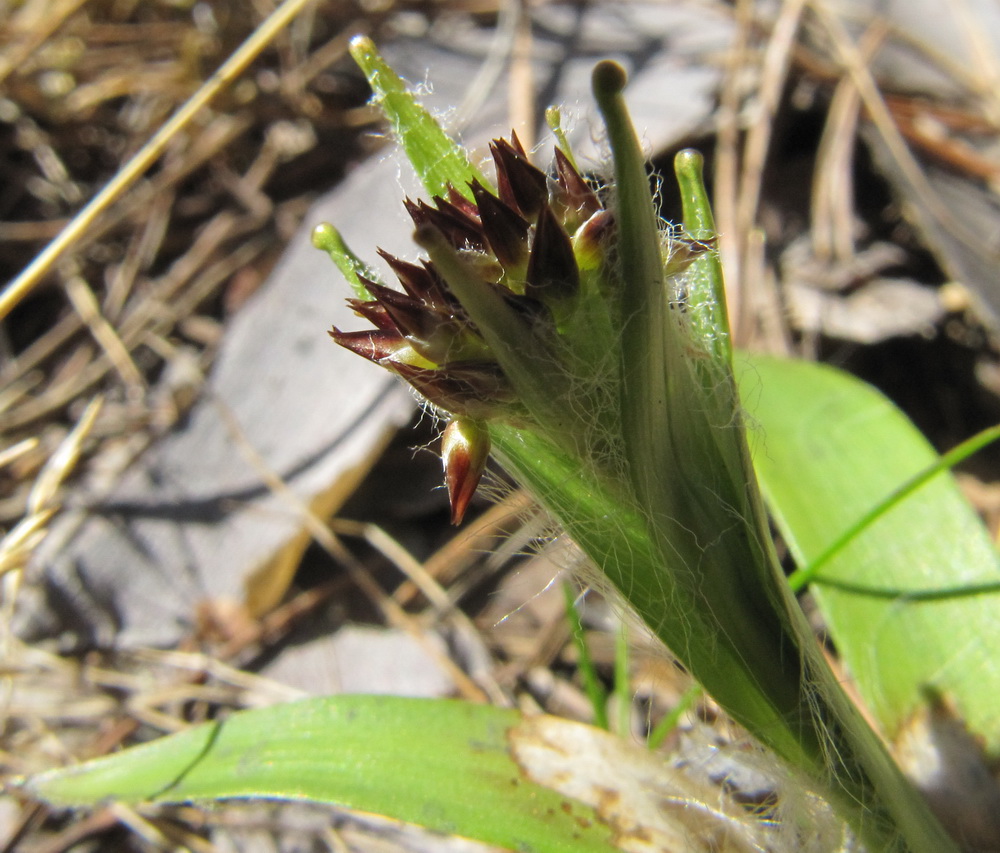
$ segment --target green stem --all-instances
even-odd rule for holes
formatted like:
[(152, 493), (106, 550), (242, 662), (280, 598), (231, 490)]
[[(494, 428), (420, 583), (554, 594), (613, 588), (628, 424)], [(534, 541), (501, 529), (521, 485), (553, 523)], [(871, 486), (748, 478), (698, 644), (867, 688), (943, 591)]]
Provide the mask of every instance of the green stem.
[(688, 149), (678, 153), (675, 159), (675, 170), (680, 191), (685, 228), (689, 237), (705, 243), (709, 248), (693, 265), (689, 279), (688, 313), (693, 336), (700, 341), (716, 360), (728, 364), (732, 362), (733, 355), (723, 274), (720, 258), (714, 246), (717, 241), (713, 214), (703, 178), (703, 158), (699, 152)]
[(985, 429), (959, 444), (932, 464), (895, 489), (848, 528), (807, 566), (798, 569), (789, 576), (788, 581), (793, 590), (798, 591), (811, 582), (822, 582), (822, 578), (816, 577), (821, 568), (855, 538), (892, 508), (940, 473), (948, 470), (986, 446), (1000, 439), (1000, 424)]

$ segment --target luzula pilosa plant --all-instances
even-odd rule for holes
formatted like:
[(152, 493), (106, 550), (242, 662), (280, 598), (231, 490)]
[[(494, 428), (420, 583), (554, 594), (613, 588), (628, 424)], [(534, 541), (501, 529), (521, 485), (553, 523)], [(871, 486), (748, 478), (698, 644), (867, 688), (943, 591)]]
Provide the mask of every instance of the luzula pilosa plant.
[[(405, 378), (447, 420), (443, 453), (454, 521), (461, 520), (491, 448), (511, 474), (528, 486), (647, 625), (670, 648), (723, 708), (831, 800), (871, 850), (944, 851), (954, 847), (835, 681), (777, 565), (747, 445), (735, 383), (722, 283), (698, 154), (683, 151), (675, 162), (684, 208), (684, 236), (659, 226), (641, 151), (624, 104), (625, 71), (608, 61), (594, 70), (593, 87), (614, 161), (613, 181), (599, 195), (582, 179), (569, 150), (557, 149), (552, 176), (533, 166), (516, 138), (493, 142), (494, 187), (425, 115), (422, 127), (395, 128), (434, 203), (406, 201), (418, 243), (429, 257), (418, 265), (384, 254), (403, 291), (381, 285), (326, 224), (315, 231), (315, 244), (329, 252), (358, 292), (351, 305), (374, 329), (331, 332), (336, 342)], [(366, 38), (351, 45), (391, 120), (406, 91)]]

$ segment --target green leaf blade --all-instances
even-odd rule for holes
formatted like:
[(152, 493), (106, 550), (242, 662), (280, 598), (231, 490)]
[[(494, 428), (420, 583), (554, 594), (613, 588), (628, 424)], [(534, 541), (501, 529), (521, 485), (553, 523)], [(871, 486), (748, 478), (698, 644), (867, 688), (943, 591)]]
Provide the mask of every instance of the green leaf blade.
[[(994, 752), (1000, 747), (1000, 641), (995, 629), (997, 593), (961, 595), (963, 587), (979, 587), (1000, 581), (996, 553), (982, 525), (948, 473), (942, 473), (889, 511), (820, 567), (819, 576), (827, 581), (811, 587), (839, 650), (868, 706), (890, 738), (935, 695), (952, 703), (970, 729)], [(857, 380), (826, 366), (756, 356), (741, 368), (741, 386), (751, 416), (759, 425), (754, 463), (771, 510), (798, 563), (804, 566), (822, 555), (840, 534), (899, 485), (936, 461), (937, 455), (912, 424), (878, 392)]]
[(76, 767), (49, 772), (23, 783), (24, 792), (55, 805), (96, 805), (109, 798), (127, 802), (178, 802), (250, 797), (311, 800), (377, 813), (446, 833), (463, 835), (513, 850), (600, 853), (615, 851), (608, 829), (593, 809), (528, 780), (510, 754), (507, 733), (522, 720), (516, 711), (454, 701), (435, 701), (382, 696), (337, 696), (256, 709)]

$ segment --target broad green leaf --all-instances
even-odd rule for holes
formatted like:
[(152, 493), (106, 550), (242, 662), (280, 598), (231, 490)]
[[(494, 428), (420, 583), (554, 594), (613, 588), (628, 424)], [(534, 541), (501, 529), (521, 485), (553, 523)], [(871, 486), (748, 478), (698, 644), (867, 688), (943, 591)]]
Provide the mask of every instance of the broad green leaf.
[(390, 123), (393, 133), (430, 196), (446, 196), (448, 185), (452, 186), (469, 199), (474, 199), (467, 183), (477, 180), (486, 187), (492, 187), (491, 183), (470, 161), (464, 149), (447, 136), (434, 117), (420, 104), (404, 82), (381, 57), (370, 39), (360, 36), (353, 39), (350, 47), (351, 55), (364, 72), (374, 93), (375, 100)]
[(523, 720), (516, 711), (453, 701), (433, 701), (381, 696), (341, 696), (297, 702), (239, 713), (222, 722), (204, 725), (76, 767), (46, 773), (24, 783), (24, 792), (55, 805), (96, 805), (109, 798), (127, 802), (176, 802), (249, 797), (304, 799), (378, 813), (447, 833), (463, 835), (517, 851), (552, 851), (608, 853), (617, 849), (610, 843), (611, 832), (594, 809), (529, 780), (509, 753), (508, 732)]
[[(999, 593), (983, 591), (1000, 581), (996, 552), (981, 522), (959, 492), (950, 472), (942, 472), (877, 520), (820, 567), (811, 587), (839, 651), (866, 703), (890, 738), (934, 696), (947, 700), (992, 753), (1000, 746), (1000, 634), (995, 630)], [(907, 418), (873, 388), (835, 369), (817, 364), (756, 357), (741, 365), (741, 389), (750, 420), (758, 425), (753, 441), (755, 467), (777, 523), (800, 567), (817, 559), (849, 527), (904, 482), (937, 461), (938, 456)]]
[(247, 796), (329, 802), (420, 824), (444, 833), (471, 837), (521, 853), (653, 853), (682, 850), (691, 853), (750, 853), (768, 848), (771, 824), (726, 796), (722, 790), (630, 742), (594, 727), (546, 715), (523, 716), (515, 711), (452, 701), (343, 695), (238, 713), (224, 722), (206, 725), (75, 767), (46, 773), (23, 784), (22, 791), (56, 805), (95, 805), (108, 798), (129, 802), (150, 801), (165, 803)]

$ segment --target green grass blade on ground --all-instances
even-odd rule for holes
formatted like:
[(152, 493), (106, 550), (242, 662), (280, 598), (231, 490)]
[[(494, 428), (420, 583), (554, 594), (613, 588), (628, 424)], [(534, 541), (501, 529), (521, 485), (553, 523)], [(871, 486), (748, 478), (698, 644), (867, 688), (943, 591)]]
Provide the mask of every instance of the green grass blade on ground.
[(616, 849), (609, 841), (611, 833), (593, 809), (528, 780), (509, 753), (508, 731), (522, 721), (516, 711), (458, 702), (366, 696), (343, 696), (298, 702), (240, 713), (222, 722), (205, 725), (76, 767), (50, 772), (27, 781), (24, 792), (55, 805), (96, 805), (109, 798), (127, 802), (180, 802), (249, 797), (312, 800), (385, 815), (450, 834), (460, 834), (514, 850), (610, 852)]
[(727, 797), (723, 790), (633, 744), (591, 726), (546, 715), (523, 716), (512, 710), (452, 701), (380, 696), (338, 696), (248, 711), (75, 767), (45, 773), (22, 784), (21, 792), (56, 805), (97, 806), (107, 800), (165, 803), (247, 797), (325, 802), (416, 823), (445, 834), (466, 836), (521, 853), (610, 853), (681, 850), (691, 853), (748, 853), (769, 848), (770, 823)]
[[(894, 738), (909, 719), (925, 709), (932, 698), (945, 700), (993, 755), (1000, 745), (1000, 638), (996, 631), (998, 559), (984, 528), (946, 470), (891, 508), (820, 566), (811, 586), (839, 652), (864, 699), (888, 737)], [(823, 365), (754, 356), (741, 365), (741, 386), (751, 420), (756, 420), (755, 466), (771, 510), (799, 566), (806, 566), (822, 556), (841, 534), (900, 485), (938, 460), (937, 454), (904, 415), (869, 385)]]

